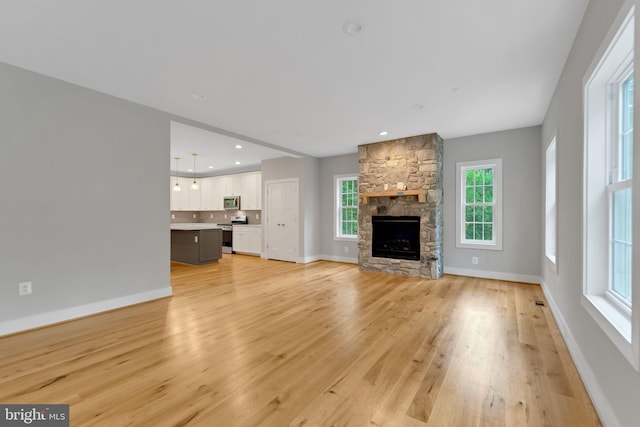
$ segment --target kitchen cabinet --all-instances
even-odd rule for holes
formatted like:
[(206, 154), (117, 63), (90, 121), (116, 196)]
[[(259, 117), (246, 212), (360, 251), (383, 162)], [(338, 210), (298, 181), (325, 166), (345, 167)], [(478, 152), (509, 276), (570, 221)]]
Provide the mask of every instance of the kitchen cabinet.
[(233, 252), (256, 255), (260, 255), (262, 251), (262, 229), (261, 225), (233, 225)]
[(219, 182), (219, 177), (208, 177), (200, 179), (202, 183), (201, 188), (201, 197), (200, 210), (206, 211), (221, 210), (223, 209), (223, 197)]
[(179, 177), (177, 180), (180, 185), (181, 191), (177, 192), (172, 190), (175, 188), (176, 177), (171, 177), (170, 182), (170, 194), (171, 200), (170, 202), (171, 210), (184, 210), (189, 211), (200, 210), (200, 204), (201, 192), (200, 188), (196, 190), (191, 189), (190, 187), (194, 179)]
[(249, 172), (251, 173), (242, 174), (237, 176), (237, 183), (240, 187), (239, 195), (241, 196), (241, 208), (244, 210), (261, 210), (261, 172)]
[(198, 178), (199, 189), (193, 191), (190, 187), (194, 178), (181, 177), (177, 179), (180, 184), (182, 191), (174, 192), (176, 177), (170, 177), (170, 205), (172, 211), (182, 210), (191, 211), (213, 211), (224, 210), (223, 201), (223, 196), (241, 196), (241, 210), (261, 210), (261, 171), (245, 173), (202, 178)]
[(197, 265), (213, 263), (217, 262), (222, 256), (222, 247), (221, 243), (222, 239), (222, 230), (218, 229), (196, 229), (192, 230), (186, 229), (171, 229), (171, 260), (173, 261)]

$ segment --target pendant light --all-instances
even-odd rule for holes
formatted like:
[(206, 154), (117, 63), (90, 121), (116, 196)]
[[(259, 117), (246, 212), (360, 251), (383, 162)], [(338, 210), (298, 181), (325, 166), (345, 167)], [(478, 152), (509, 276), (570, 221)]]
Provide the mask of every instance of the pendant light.
[(173, 158), (176, 160), (176, 182), (174, 188), (173, 186), (173, 191), (179, 192), (180, 190), (181, 192), (181, 188), (179, 184), (178, 175), (178, 161), (181, 159), (178, 157)]
[(199, 187), (196, 178), (196, 158), (197, 154), (192, 154), (193, 156), (194, 165), (193, 170), (193, 178), (194, 178), (190, 188), (193, 190), (197, 190)]

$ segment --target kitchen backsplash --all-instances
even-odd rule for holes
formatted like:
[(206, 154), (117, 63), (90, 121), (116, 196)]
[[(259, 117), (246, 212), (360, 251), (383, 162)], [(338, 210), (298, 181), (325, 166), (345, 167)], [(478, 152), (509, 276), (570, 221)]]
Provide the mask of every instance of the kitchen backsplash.
[(230, 223), (230, 217), (237, 215), (247, 215), (248, 224), (262, 224), (262, 214), (260, 210), (247, 210), (245, 211), (171, 211), (171, 223)]

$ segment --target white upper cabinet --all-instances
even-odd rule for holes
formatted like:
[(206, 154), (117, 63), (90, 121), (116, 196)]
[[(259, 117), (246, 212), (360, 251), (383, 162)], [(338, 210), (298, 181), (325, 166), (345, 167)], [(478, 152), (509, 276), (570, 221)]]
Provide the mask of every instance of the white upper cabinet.
[(178, 192), (173, 191), (176, 181), (176, 177), (170, 177), (171, 210), (204, 211), (223, 210), (223, 197), (228, 196), (241, 196), (241, 209), (246, 210), (261, 210), (261, 171), (247, 173), (203, 178), (198, 178), (199, 189), (195, 190), (190, 189), (194, 178), (177, 178), (182, 191)]
[(216, 210), (223, 210), (222, 201), (222, 194), (217, 177), (201, 178), (201, 204), (200, 209), (205, 211)]
[(240, 187), (241, 207), (244, 210), (261, 210), (261, 172), (250, 172), (242, 175), (238, 175)]

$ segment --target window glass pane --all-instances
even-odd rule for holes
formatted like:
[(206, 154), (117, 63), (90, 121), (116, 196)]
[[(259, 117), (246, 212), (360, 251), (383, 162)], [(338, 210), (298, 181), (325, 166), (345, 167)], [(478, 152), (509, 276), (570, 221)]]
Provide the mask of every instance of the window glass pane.
[(485, 207), (484, 208), (484, 218), (485, 222), (493, 222), (493, 207), (491, 206), (487, 206)]
[(467, 170), (466, 173), (466, 186), (468, 186), (473, 185), (474, 181), (474, 171), (472, 170)]
[(483, 178), (481, 170), (475, 169), (474, 170), (474, 184), (477, 185), (482, 185), (483, 181)]
[(631, 188), (613, 193), (612, 220), (611, 264), (612, 266), (611, 279), (611, 289), (620, 296), (631, 303), (632, 237), (632, 206)]
[(493, 186), (485, 186), (484, 189), (485, 202), (488, 203), (493, 203)]
[(474, 224), (474, 239), (477, 240), (483, 240), (483, 225), (481, 224)]
[(484, 239), (489, 241), (493, 240), (493, 225), (491, 224), (486, 224), (484, 227)]
[(475, 211), (474, 220), (476, 222), (483, 222), (483, 211), (484, 211), (483, 207), (479, 206), (481, 207), (475, 207)]
[(474, 208), (472, 207), (467, 206), (466, 208), (465, 206), (465, 222), (472, 222), (474, 217)]
[(620, 163), (619, 167), (620, 171), (620, 180), (626, 180), (632, 177), (633, 136), (633, 102), (634, 78), (633, 74), (624, 81), (622, 86), (621, 107), (621, 119), (620, 154)]
[(475, 187), (475, 202), (478, 203), (483, 203), (484, 201), (484, 187)]
[(474, 225), (472, 224), (466, 224), (465, 227), (465, 239), (470, 240), (474, 239)]
[(488, 168), (484, 170), (484, 184), (487, 185), (493, 184), (493, 170), (492, 168)]
[(474, 188), (472, 187), (468, 187), (466, 190), (466, 203), (474, 203), (475, 200), (474, 195)]

